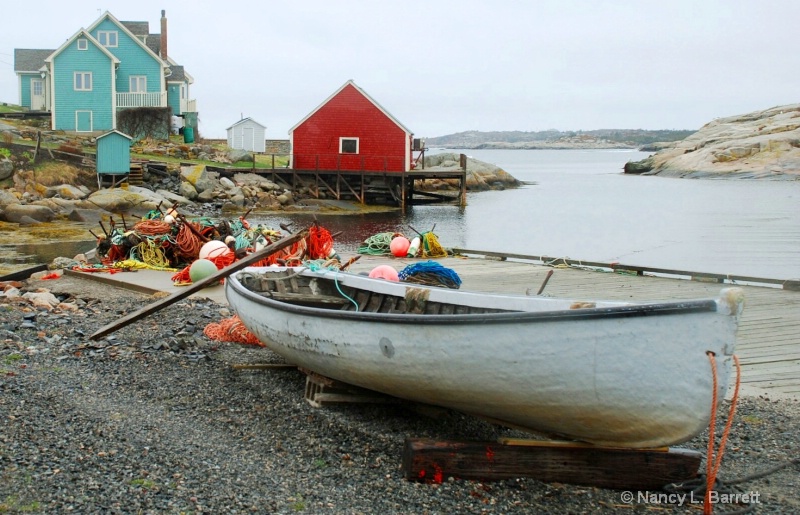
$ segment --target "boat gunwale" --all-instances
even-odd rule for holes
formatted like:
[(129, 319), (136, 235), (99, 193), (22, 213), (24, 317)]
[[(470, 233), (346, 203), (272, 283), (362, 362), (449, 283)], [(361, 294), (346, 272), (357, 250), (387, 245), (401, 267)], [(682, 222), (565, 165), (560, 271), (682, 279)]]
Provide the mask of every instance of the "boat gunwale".
[(258, 304), (274, 309), (299, 315), (383, 323), (432, 324), (472, 324), (567, 321), (649, 316), (657, 316), (712, 312), (718, 312), (716, 299), (705, 299), (637, 304), (610, 307), (541, 311), (515, 311), (488, 313), (456, 314), (434, 314), (386, 313), (367, 311), (350, 311), (299, 305), (273, 299), (260, 295), (245, 287), (234, 274), (226, 279), (226, 288), (230, 288), (240, 295)]

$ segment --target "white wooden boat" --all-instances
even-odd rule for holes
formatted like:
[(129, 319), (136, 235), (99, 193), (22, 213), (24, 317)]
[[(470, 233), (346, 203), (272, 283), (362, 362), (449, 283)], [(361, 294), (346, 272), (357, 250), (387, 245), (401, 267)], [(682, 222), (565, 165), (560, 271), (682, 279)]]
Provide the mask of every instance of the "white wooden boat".
[(740, 288), (724, 288), (718, 298), (673, 302), (633, 303), (593, 301), (589, 302), (520, 295), (487, 294), (392, 282), (336, 271), (313, 271), (302, 268), (247, 268), (230, 276), (225, 283), (228, 301), (248, 329), (271, 349), (292, 363), (337, 380), (409, 400), (447, 407), (520, 428), (605, 446), (636, 448), (666, 446), (692, 439), (708, 425), (712, 400), (712, 370), (707, 351), (716, 354), (719, 396), (725, 395), (731, 370), (737, 321), (744, 305)]

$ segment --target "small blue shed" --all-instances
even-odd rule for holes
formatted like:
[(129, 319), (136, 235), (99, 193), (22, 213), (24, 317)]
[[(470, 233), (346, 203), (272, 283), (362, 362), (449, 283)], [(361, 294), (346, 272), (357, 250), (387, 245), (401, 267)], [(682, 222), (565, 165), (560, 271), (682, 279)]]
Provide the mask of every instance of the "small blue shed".
[(111, 176), (112, 182), (112, 187), (126, 179), (130, 173), (131, 166), (130, 161), (130, 150), (132, 137), (116, 130), (112, 130), (103, 134), (97, 138), (96, 143), (97, 158), (96, 165), (98, 180), (98, 188), (102, 188), (103, 176)]

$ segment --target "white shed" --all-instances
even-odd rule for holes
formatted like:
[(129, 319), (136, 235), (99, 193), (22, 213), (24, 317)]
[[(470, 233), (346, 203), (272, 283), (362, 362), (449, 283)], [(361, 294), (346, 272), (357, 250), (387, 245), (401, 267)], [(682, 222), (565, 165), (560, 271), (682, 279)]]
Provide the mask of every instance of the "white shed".
[(265, 152), (265, 136), (266, 126), (263, 125), (248, 117), (239, 121), (227, 128), (227, 143), (230, 148), (262, 153)]

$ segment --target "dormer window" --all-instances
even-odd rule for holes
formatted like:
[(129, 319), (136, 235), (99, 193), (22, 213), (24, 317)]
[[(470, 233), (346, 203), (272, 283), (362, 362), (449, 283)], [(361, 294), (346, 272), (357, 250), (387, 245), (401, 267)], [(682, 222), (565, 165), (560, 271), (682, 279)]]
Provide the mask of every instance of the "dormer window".
[(79, 38), (77, 41), (77, 49), (80, 50), (87, 50), (88, 48), (88, 40), (84, 38)]
[(117, 31), (98, 31), (97, 38), (100, 44), (106, 47), (118, 47), (118, 35)]

